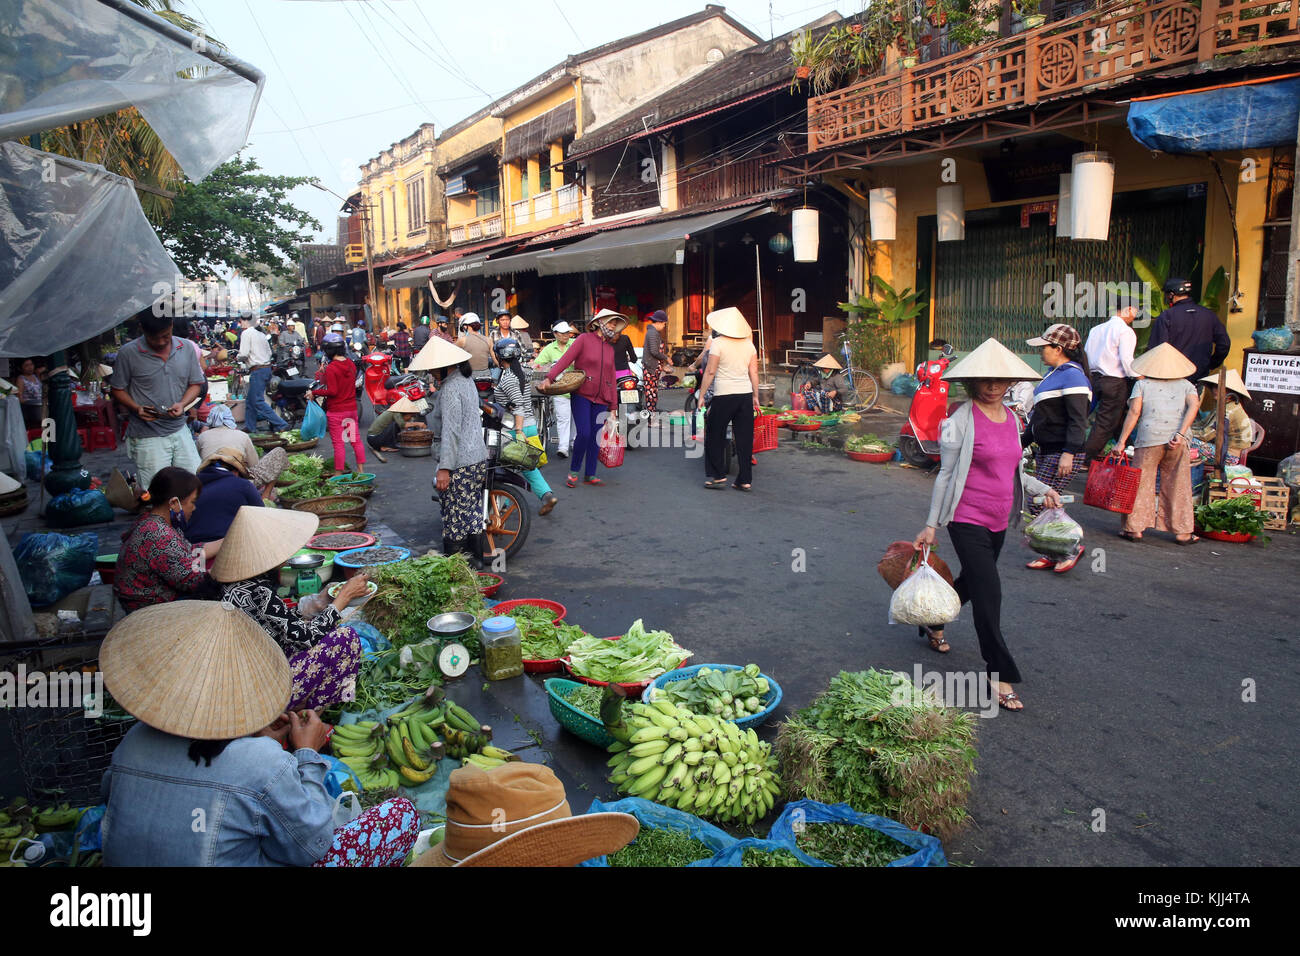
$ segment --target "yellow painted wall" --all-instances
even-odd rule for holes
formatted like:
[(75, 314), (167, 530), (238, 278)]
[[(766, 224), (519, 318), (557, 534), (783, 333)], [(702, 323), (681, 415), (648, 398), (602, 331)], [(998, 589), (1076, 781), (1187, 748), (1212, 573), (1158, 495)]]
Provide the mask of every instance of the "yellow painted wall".
[[(541, 218), (531, 215), (526, 223), (518, 224), (511, 212), (511, 204), (525, 198), (522, 180), (525, 174), (528, 178), (527, 198), (535, 198), (540, 192), (538, 179), (540, 165), (534, 157), (525, 157), (503, 165), (503, 204), (506, 214), (506, 235), (532, 232), (577, 218), (574, 213), (560, 214), (558, 199), (553, 199), (552, 216)], [(577, 80), (503, 117), (503, 136), (510, 131), (575, 98), (577, 94)], [(552, 170), (551, 190), (552, 194), (565, 184), (558, 168)], [(551, 164), (564, 159), (558, 143), (554, 143), (549, 150)]]
[(529, 103), (502, 117), (502, 133), (518, 127), (575, 98), (576, 94), (576, 83), (572, 83), (560, 87), (533, 102)]
[[(437, 165), (442, 166), (493, 141), (500, 141), (503, 134), (503, 124), (500, 118), (488, 116), (445, 140), (439, 140), (437, 151)], [(449, 227), (462, 224), (476, 218), (476, 200), (472, 197), (454, 197), (447, 200), (447, 222)]]

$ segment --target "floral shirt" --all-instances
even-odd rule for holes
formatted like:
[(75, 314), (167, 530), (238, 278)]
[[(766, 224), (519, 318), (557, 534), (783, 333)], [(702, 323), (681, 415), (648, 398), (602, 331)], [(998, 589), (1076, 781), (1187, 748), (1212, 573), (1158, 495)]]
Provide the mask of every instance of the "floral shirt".
[(309, 621), (303, 620), (296, 610), (288, 608), (272, 589), (256, 581), (249, 580), (226, 585), (223, 598), (242, 610), (256, 621), (280, 646), (287, 656), (308, 650), (341, 624), (340, 612), (331, 604)]
[(195, 562), (193, 546), (184, 535), (173, 527), (168, 519), (146, 513), (124, 537), (124, 543), (117, 562), (114, 590), (119, 601), (128, 612), (150, 605), (175, 601), (183, 597), (204, 597), (213, 585), (201, 562)]

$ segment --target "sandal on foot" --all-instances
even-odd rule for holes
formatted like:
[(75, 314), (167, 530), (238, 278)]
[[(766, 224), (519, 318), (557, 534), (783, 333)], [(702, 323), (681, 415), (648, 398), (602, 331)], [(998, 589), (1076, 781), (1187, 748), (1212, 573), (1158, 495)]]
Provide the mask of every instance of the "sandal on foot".
[(1054, 572), (1060, 574), (1066, 573), (1072, 569), (1078, 562), (1084, 553), (1084, 549), (1081, 545), (1072, 557), (1067, 558), (1057, 562), (1053, 568)]
[(747, 484), (741, 485), (743, 484), (736, 483), (731, 486), (736, 490), (746, 492), (752, 492), (752, 486)]
[(1124, 539), (1135, 542), (1140, 542), (1143, 536), (1139, 533), (1135, 533), (1124, 531), (1120, 531), (1118, 536)]
[(1176, 538), (1176, 544), (1185, 546), (1195, 544), (1201, 540), (1197, 535), (1193, 535), (1185, 539)]
[(1041, 556), (1025, 564), (1027, 569), (1046, 569), (1054, 566), (1056, 562), (1051, 558), (1045, 556)]
[(726, 479), (707, 479), (703, 486), (708, 489), (720, 489), (726, 486)]
[(601, 486), (605, 484), (603, 480), (597, 477), (592, 477), (590, 478), (585, 478), (582, 482), (587, 485)]
[(931, 649), (939, 653), (948, 653), (951, 649), (944, 636), (942, 628), (937, 631), (927, 627), (922, 629), (925, 631)]
[[(1015, 692), (1011, 691), (1006, 693), (998, 693), (998, 704), (1000, 708), (1012, 712), (1018, 712), (1024, 709), (1023, 703)], [(1018, 707), (1009, 706), (1012, 701), (1020, 703)]]
[(577, 474), (570, 474), (565, 478), (565, 483), (568, 488), (574, 488), (577, 486), (578, 478)]

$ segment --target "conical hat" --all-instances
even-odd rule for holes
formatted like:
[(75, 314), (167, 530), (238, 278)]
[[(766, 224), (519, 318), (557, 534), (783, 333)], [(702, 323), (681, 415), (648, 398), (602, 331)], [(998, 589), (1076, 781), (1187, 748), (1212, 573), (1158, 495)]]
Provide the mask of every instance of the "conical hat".
[(432, 370), (456, 366), (472, 358), (471, 354), (463, 349), (437, 336), (431, 336), (427, 344), (423, 346), (408, 367), (407, 371), (419, 371)]
[(1015, 354), (995, 339), (989, 338), (966, 356), (951, 366), (943, 376), (943, 380), (986, 379), (1021, 381), (1038, 381), (1043, 377)]
[(529, 323), (519, 315), (514, 315), (511, 320), (509, 328), (518, 330), (529, 328)]
[(244, 736), (271, 724), (289, 705), (292, 686), (291, 669), (283, 651), (250, 616), (226, 602), (186, 600), (153, 605), (131, 613), (111, 629), (101, 645), (99, 659), (107, 689), (121, 706), (142, 722), (165, 733), (192, 739), (221, 740)]
[(843, 369), (843, 366), (831, 355), (828, 354), (823, 356), (813, 364), (814, 367), (838, 371)]
[(422, 414), (427, 411), (427, 403), (423, 398), (418, 402), (413, 402), (408, 398), (404, 396), (391, 405), (388, 410), (393, 412), (404, 413)]
[(201, 471), (214, 462), (219, 462), (228, 466), (243, 477), (248, 477), (249, 467), (244, 454), (241, 450), (229, 447), (222, 447), (202, 460), (197, 471)]
[[(1234, 369), (1228, 368), (1225, 374), (1225, 388), (1235, 392), (1249, 399), (1251, 395), (1246, 388), (1240, 374)], [(1217, 386), (1219, 373), (1215, 371), (1203, 377), (1199, 381)]]
[(11, 493), (24, 487), (21, 483), (3, 472), (0, 472), (0, 495)]
[(738, 308), (730, 307), (709, 313), (706, 317), (706, 323), (721, 335), (732, 338), (748, 338), (752, 333), (752, 329)]
[(316, 532), (319, 524), (319, 516), (306, 512), (244, 505), (240, 507), (228, 530), (220, 550), (210, 569), (211, 576), (218, 581), (228, 583), (253, 578), (281, 565), (306, 544)]
[(1188, 377), (1196, 372), (1196, 366), (1170, 343), (1166, 342), (1140, 356), (1132, 362), (1132, 369), (1137, 375), (1152, 379), (1171, 380)]

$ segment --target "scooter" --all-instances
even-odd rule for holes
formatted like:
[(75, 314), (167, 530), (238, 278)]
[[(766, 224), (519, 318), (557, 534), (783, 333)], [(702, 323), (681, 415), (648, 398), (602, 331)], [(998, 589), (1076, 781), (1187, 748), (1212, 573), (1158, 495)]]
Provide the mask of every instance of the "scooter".
[(644, 425), (648, 417), (645, 410), (644, 391), (635, 373), (617, 377), (615, 384), (617, 400), (617, 414), (624, 427), (628, 450), (645, 445), (645, 430)]
[(377, 414), (382, 412), (402, 397), (416, 403), (430, 394), (430, 390), (423, 380), (413, 373), (391, 374), (392, 353), (385, 349), (378, 349), (364, 357), (364, 377), (365, 389)]
[(942, 423), (956, 403), (949, 403), (949, 383), (942, 378), (951, 363), (954, 350), (949, 343), (937, 339), (930, 343), (930, 348), (940, 350), (940, 357), (919, 362), (915, 373), (920, 383), (911, 400), (907, 422), (901, 427), (898, 446), (905, 461), (915, 467), (928, 468), (940, 461), (939, 437)]

